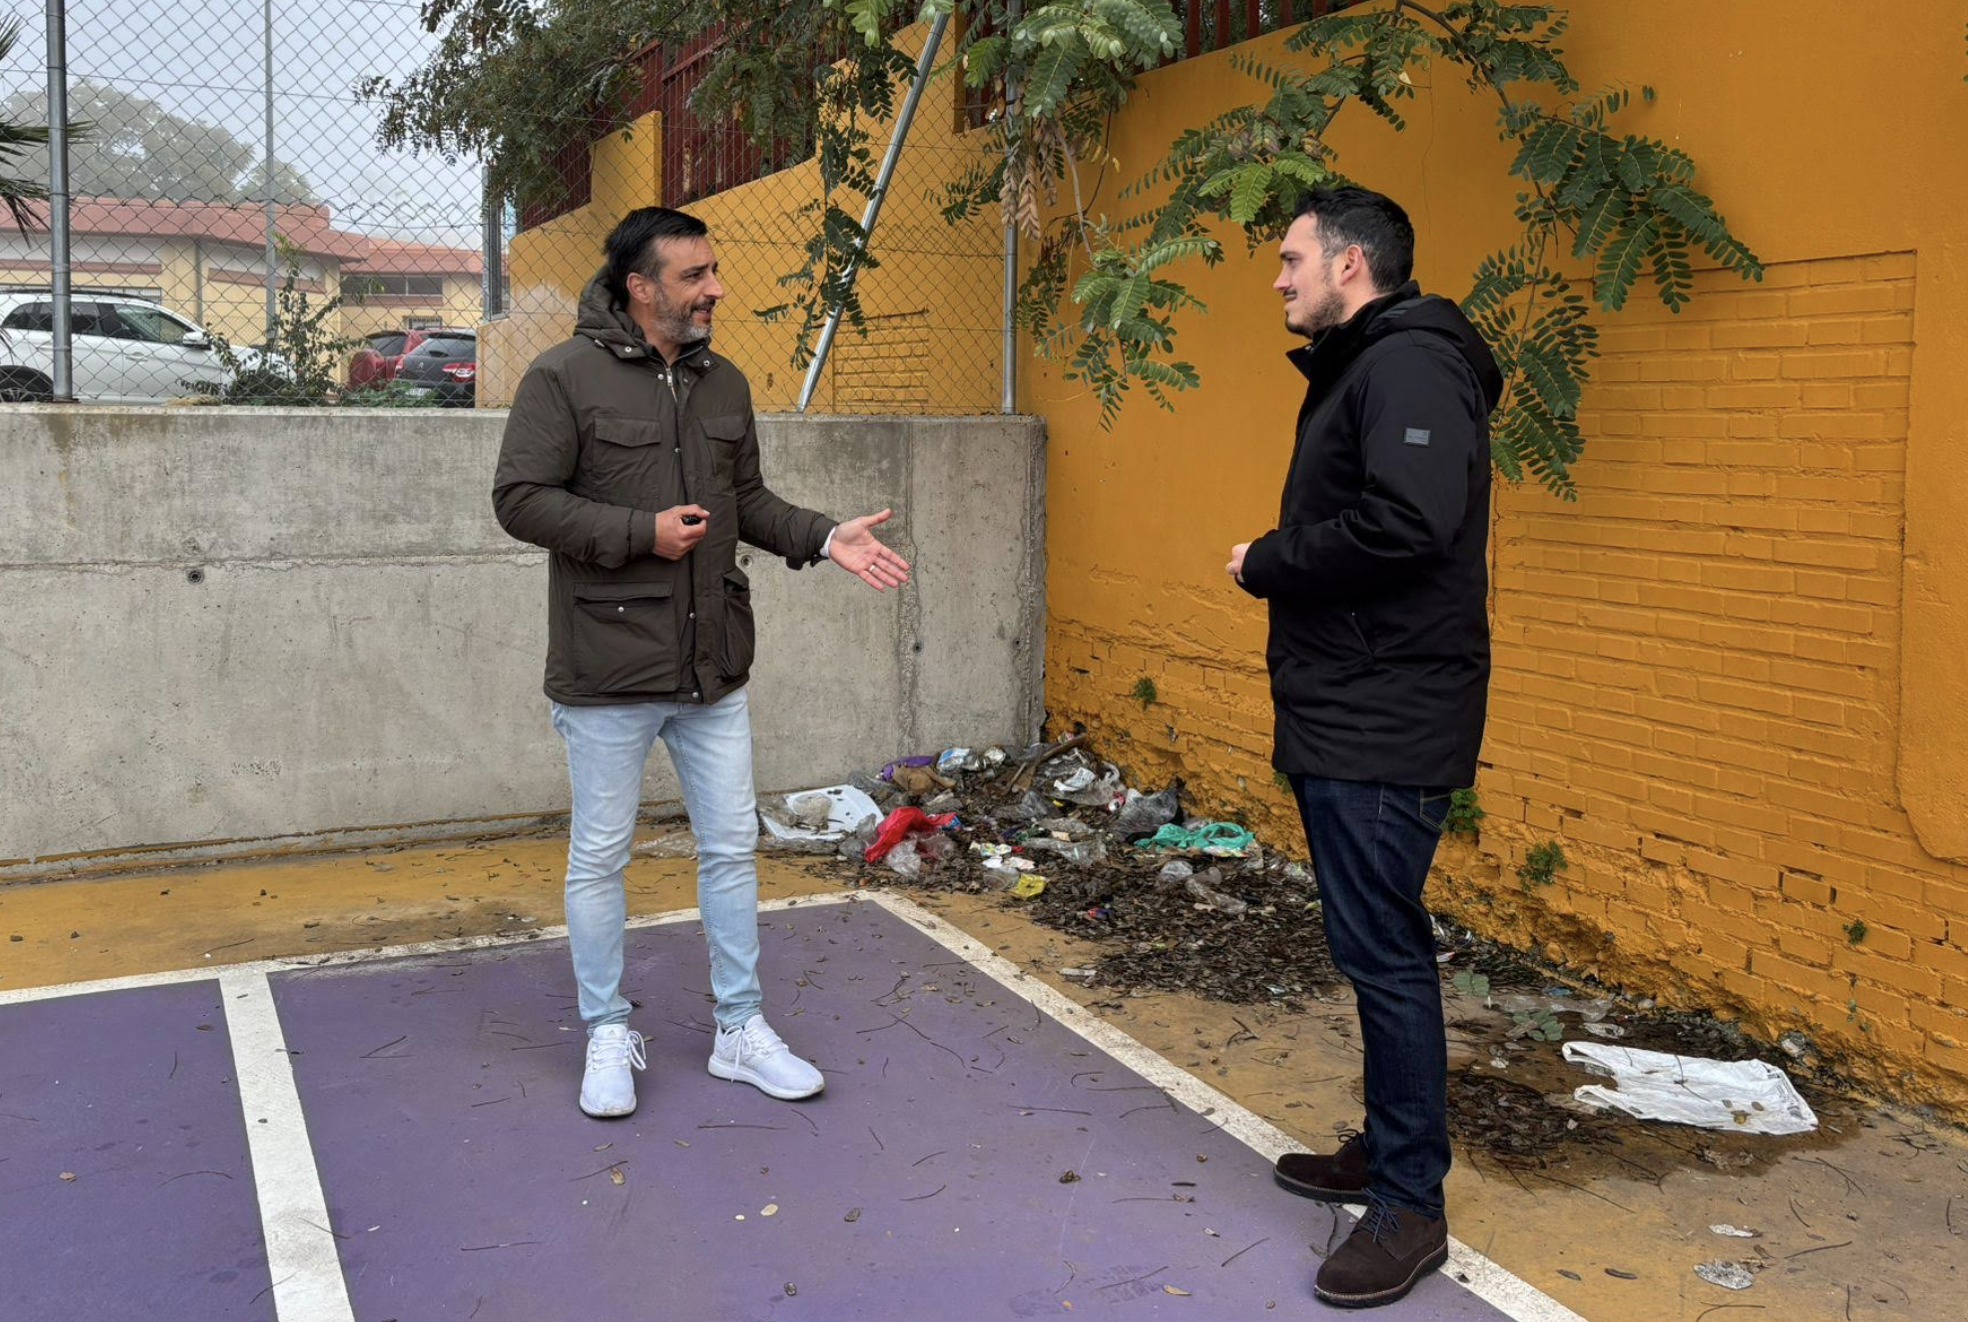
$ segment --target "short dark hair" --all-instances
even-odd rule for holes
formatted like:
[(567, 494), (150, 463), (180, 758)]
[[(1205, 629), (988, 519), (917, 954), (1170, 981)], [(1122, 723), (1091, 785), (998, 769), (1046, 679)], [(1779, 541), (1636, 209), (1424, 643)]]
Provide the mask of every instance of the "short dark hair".
[(1391, 293), (1412, 278), (1415, 231), (1405, 211), (1387, 196), (1354, 185), (1315, 189), (1302, 200), (1293, 219), (1315, 216), (1322, 252), (1329, 258), (1348, 245), (1358, 245), (1364, 253), (1375, 288), (1382, 293)]
[(629, 301), (626, 280), (630, 273), (641, 273), (653, 280), (660, 275), (661, 263), (655, 242), (665, 239), (702, 237), (708, 235), (708, 228), (703, 221), (688, 213), (660, 206), (648, 206), (626, 214), (605, 240), (608, 281), (614, 299), (626, 307)]

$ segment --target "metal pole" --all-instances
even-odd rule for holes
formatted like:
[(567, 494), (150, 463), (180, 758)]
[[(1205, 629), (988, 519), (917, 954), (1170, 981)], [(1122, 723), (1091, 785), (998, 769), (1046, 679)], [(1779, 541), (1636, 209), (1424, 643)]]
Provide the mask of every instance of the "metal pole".
[(265, 199), (265, 257), (266, 263), (265, 338), (270, 347), (275, 337), (277, 274), (277, 248), (275, 182), (275, 113), (273, 83), (274, 57), (272, 0), (263, 0), (265, 146), (264, 151)]
[(503, 315), (503, 219), (501, 203), (487, 190), (482, 190), (484, 201), (482, 212), (482, 316), (488, 320)]
[[(1016, 408), (1016, 332), (1015, 321), (1018, 280), (1018, 226), (1015, 209), (1004, 216), (1003, 241), (1002, 379), (1001, 414), (1013, 414)], [(1007, 169), (1012, 159), (1019, 89), (1016, 65), (1008, 65), (1005, 77), (1004, 112)], [(1010, 0), (1007, 11), (1005, 39), (1010, 41), (1021, 17), (1022, 7), (1021, 0)]]
[[(893, 134), (865, 209), (861, 224), (863, 245), (872, 232), (915, 112), (949, 19), (946, 11), (934, 20), (920, 56), (914, 78), (897, 119)], [(837, 302), (831, 309), (803, 383), (795, 411), (804, 413), (810, 402), (839, 326), (845, 303)], [(845, 274), (845, 292), (851, 291), (858, 268), (859, 247)]]
[(68, 119), (64, 0), (49, 0), (46, 7), (50, 165), (49, 210), (52, 316), (51, 399), (70, 403), (74, 399), (72, 337), (70, 211), (67, 125)]

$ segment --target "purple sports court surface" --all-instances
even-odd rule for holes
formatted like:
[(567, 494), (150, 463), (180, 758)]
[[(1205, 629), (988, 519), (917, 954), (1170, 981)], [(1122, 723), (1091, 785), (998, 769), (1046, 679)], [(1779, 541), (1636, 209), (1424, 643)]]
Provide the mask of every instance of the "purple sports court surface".
[[(1271, 1318), (1326, 1312), (1311, 1296), (1310, 1276), (1349, 1218), (1278, 1190), (1269, 1178), (1277, 1131), (905, 901), (805, 901), (761, 912), (767, 1012), (785, 1039), (829, 1076), (822, 1096), (790, 1105), (706, 1074), (711, 1025), (704, 943), (693, 914), (631, 931), (626, 982), (649, 1056), (634, 1117), (597, 1122), (575, 1108), (584, 1044), (563, 940), (467, 944), (313, 965), (273, 962), (128, 985), (8, 993), (0, 1015), (0, 1318), (317, 1322), (778, 1322), (782, 1319)], [(1395, 1322), (1573, 1318), (1573, 1313), (1461, 1248), (1449, 1267), (1376, 1316)]]

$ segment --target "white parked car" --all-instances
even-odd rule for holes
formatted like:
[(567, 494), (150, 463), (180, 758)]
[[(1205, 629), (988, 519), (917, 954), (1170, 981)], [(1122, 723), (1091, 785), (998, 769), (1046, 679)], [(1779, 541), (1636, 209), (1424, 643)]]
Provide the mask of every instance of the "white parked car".
[[(230, 375), (213, 350), (211, 336), (203, 328), (153, 302), (83, 290), (71, 296), (72, 372), (76, 399), (108, 403), (149, 403), (192, 395), (195, 382), (217, 387), (227, 384)], [(0, 293), (0, 401), (44, 400), (51, 397), (53, 299), (44, 292)], [(291, 378), (293, 368), (277, 356), (242, 348), (239, 358), (248, 368), (263, 362)]]

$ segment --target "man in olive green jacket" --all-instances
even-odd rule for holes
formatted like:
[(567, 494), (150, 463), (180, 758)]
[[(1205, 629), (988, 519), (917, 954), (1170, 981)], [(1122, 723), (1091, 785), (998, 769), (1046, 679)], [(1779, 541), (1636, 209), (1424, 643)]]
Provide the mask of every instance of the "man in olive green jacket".
[(565, 907), (581, 1011), (590, 1035), (579, 1105), (589, 1116), (627, 1116), (636, 1106), (631, 1068), (645, 1064), (641, 1036), (627, 1028), (630, 1005), (621, 992), (625, 906), (623, 883), (647, 755), (658, 737), (670, 752), (698, 846), (700, 905), (709, 946), (717, 1028), (708, 1070), (786, 1100), (811, 1096), (825, 1086), (820, 1072), (791, 1053), (764, 1019), (757, 965), (756, 818), (746, 689), (756, 639), (747, 577), (735, 562), (740, 540), (784, 556), (795, 570), (827, 558), (880, 590), (907, 583), (908, 564), (871, 534), (890, 510), (838, 524), (773, 495), (763, 481), (749, 386), (737, 367), (708, 348), (715, 306), (724, 294), (707, 228), (686, 213), (653, 206), (629, 213), (606, 240), (606, 263), (581, 296), (574, 337), (537, 357), (516, 391), (493, 486), (496, 515), (509, 534), (550, 551), (546, 680), (553, 724), (566, 742), (573, 800)]

